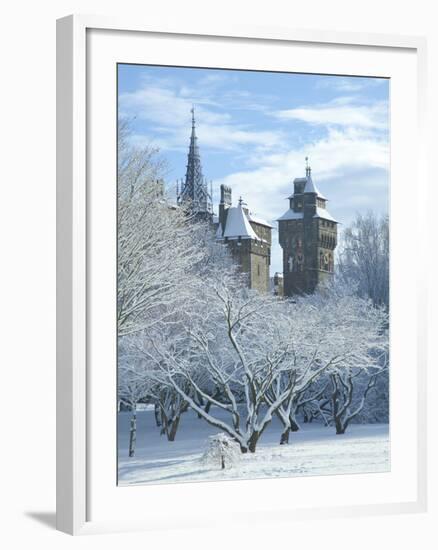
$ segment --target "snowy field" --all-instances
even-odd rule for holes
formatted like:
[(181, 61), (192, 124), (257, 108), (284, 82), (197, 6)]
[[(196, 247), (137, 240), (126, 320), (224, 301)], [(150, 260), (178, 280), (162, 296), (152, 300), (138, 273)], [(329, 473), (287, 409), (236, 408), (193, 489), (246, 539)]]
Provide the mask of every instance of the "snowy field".
[(259, 441), (256, 453), (241, 455), (240, 463), (233, 468), (224, 470), (206, 467), (200, 460), (205, 449), (208, 436), (218, 433), (217, 429), (210, 426), (190, 410), (183, 415), (175, 441), (170, 443), (154, 424), (154, 414), (150, 411), (138, 412), (137, 417), (137, 444), (135, 457), (128, 458), (129, 422), (131, 416), (129, 412), (119, 413), (119, 485), (148, 484), (236, 479), (365, 473), (388, 472), (390, 468), (389, 441), (389, 428), (387, 424), (351, 425), (345, 435), (335, 435), (333, 427), (325, 427), (317, 423), (303, 424), (301, 431), (291, 434), (289, 445), (279, 446), (281, 428), (275, 417)]

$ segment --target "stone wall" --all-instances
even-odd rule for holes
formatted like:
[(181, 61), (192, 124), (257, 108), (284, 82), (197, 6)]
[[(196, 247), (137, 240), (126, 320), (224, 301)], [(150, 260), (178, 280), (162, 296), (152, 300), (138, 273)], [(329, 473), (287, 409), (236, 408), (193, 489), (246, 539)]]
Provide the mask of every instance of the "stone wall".
[[(314, 292), (318, 284), (328, 279), (333, 272), (334, 260), (334, 250), (337, 244), (337, 225), (333, 222), (319, 218), (313, 218), (309, 203), (308, 207), (309, 211), (304, 219), (279, 221), (279, 240), (283, 250), (284, 296), (291, 296), (295, 294), (310, 293)], [(327, 258), (328, 263), (324, 262)]]

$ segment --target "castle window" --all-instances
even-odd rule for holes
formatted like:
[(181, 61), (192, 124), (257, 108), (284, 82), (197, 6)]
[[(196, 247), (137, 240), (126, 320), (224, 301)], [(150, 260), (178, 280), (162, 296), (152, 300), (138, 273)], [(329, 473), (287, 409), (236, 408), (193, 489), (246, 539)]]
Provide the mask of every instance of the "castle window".
[(260, 264), (258, 264), (257, 267), (257, 275), (260, 276)]

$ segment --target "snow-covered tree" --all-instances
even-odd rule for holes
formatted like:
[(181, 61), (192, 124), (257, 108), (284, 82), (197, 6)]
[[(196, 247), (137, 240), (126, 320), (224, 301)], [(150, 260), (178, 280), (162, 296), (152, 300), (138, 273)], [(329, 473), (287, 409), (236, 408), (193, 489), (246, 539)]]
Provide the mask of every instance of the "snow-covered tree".
[[(254, 451), (259, 437), (271, 420), (278, 402), (262, 412), (265, 390), (281, 367), (282, 361), (287, 354), (287, 343), (281, 350), (275, 341), (275, 333), (271, 333), (271, 347), (263, 346), (257, 340), (265, 329), (265, 340), (268, 336), (264, 324), (273, 304), (271, 298), (235, 286), (235, 280), (225, 276), (221, 281), (205, 284), (183, 319), (179, 330), (163, 325), (143, 349), (146, 356), (155, 361), (156, 367), (164, 378), (163, 382), (180, 394), (203, 419), (226, 433), (240, 444), (242, 452)], [(199, 403), (200, 396), (204, 402), (226, 411), (230, 417), (228, 422), (220, 419)], [(237, 396), (244, 395), (244, 411), (239, 406)], [(290, 386), (285, 386), (284, 395), (290, 390)], [(215, 397), (218, 389), (220, 398)], [(182, 380), (188, 387), (181, 385)]]
[(184, 303), (186, 293), (190, 292), (190, 270), (205, 257), (206, 251), (197, 243), (196, 239), (199, 229), (181, 208), (174, 207), (168, 198), (162, 180), (164, 169), (157, 150), (150, 148), (137, 149), (129, 146), (125, 133), (121, 132), (121, 141), (119, 148), (118, 187), (118, 331), (121, 336), (143, 329), (162, 318), (170, 315)]
[(340, 373), (334, 373), (330, 375), (332, 387), (332, 409), (334, 422), (337, 434), (344, 434), (351, 421), (363, 410), (367, 396), (370, 390), (375, 387), (377, 377), (383, 373), (384, 369), (374, 369), (374, 371), (357, 368), (355, 369), (349, 368)]
[(130, 457), (134, 456), (135, 452), (137, 428), (137, 404), (147, 396), (148, 390), (152, 383), (151, 378), (145, 374), (143, 362), (131, 357), (129, 357), (122, 352), (119, 356), (118, 373), (118, 400), (131, 411), (130, 427), (129, 448), (128, 452)]
[(126, 335), (120, 338), (119, 357), (119, 393), (122, 399), (125, 394), (133, 395), (129, 400), (124, 398), (123, 402), (132, 410), (134, 403), (134, 396), (138, 402), (139, 397), (144, 402), (154, 405), (155, 420), (157, 425), (160, 429), (161, 435), (166, 435), (168, 441), (175, 441), (182, 414), (187, 411), (188, 405), (173, 389), (162, 383), (162, 378), (153, 361), (150, 360), (146, 354), (140, 352), (138, 344), (147, 332), (138, 331), (131, 335)]
[(389, 304), (389, 222), (388, 217), (377, 218), (374, 213), (370, 212), (366, 215), (358, 215), (353, 223), (343, 231), (339, 257), (338, 272), (342, 280), (356, 285), (358, 294), (362, 297), (371, 299), (376, 306), (384, 305), (388, 310)]
[[(306, 410), (309, 408), (315, 415), (321, 415), (326, 425), (329, 425), (324, 411), (320, 408), (320, 399), (325, 393), (327, 386), (323, 373), (319, 373), (320, 376), (310, 380), (309, 382), (301, 387), (296, 388), (290, 399), (286, 400), (284, 404), (280, 406), (276, 414), (284, 427), (280, 437), (280, 445), (289, 444), (290, 433), (298, 431), (300, 427), (297, 417), (297, 413), (300, 408)], [(317, 384), (322, 378), (323, 384)], [(269, 399), (270, 392), (268, 392), (267, 399)]]
[[(166, 436), (169, 442), (175, 441), (177, 432), (180, 424), (182, 414), (186, 412), (188, 408), (188, 402), (181, 397), (181, 395), (174, 391), (165, 384), (155, 383), (153, 390), (149, 392), (148, 397), (157, 405), (160, 417), (160, 422), (161, 434)], [(154, 380), (157, 380), (157, 376), (155, 372)]]
[[(390, 376), (389, 365), (384, 369), (375, 377), (375, 382), (367, 393), (366, 399), (362, 409), (353, 420), (356, 423), (389, 423), (389, 380)], [(365, 372), (364, 376), (368, 376)]]
[[(163, 383), (177, 391), (201, 417), (236, 440), (244, 452), (254, 452), (261, 435), (282, 406), (291, 403), (292, 397), (304, 391), (319, 374), (336, 362), (336, 354), (328, 358), (322, 357), (318, 350), (321, 341), (317, 308), (304, 304), (296, 305), (241, 287), (232, 276), (225, 275), (204, 285), (182, 319), (178, 329), (163, 324), (153, 337), (142, 341), (144, 355), (154, 362)], [(205, 404), (227, 411), (229, 418), (228, 422), (218, 417)]]
[(210, 467), (218, 466), (222, 469), (231, 468), (237, 464), (240, 460), (241, 455), (239, 446), (237, 442), (226, 434), (224, 433), (220, 433), (209, 437), (207, 447), (200, 461)]
[(352, 290), (346, 285), (333, 285), (308, 299), (317, 306), (326, 325), (326, 334), (333, 351), (337, 350), (336, 364), (326, 371), (331, 388), (330, 394), (332, 418), (335, 425), (337, 434), (343, 434), (352, 420), (363, 411), (369, 391), (375, 387), (377, 378), (385, 374), (388, 367), (388, 315), (384, 307), (375, 307), (371, 301), (354, 295)]

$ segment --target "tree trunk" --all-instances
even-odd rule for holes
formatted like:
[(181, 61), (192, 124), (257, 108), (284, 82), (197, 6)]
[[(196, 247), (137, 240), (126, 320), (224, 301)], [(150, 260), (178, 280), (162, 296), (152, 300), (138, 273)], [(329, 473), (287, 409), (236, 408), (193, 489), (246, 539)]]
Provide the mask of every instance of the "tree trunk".
[[(199, 395), (198, 398), (200, 408), (201, 407), (205, 406), (204, 405), (204, 401), (202, 397), (202, 396)], [(199, 411), (197, 414), (198, 419), (201, 419), (202, 417), (201, 413)]]
[(345, 432), (346, 426), (344, 426), (340, 418), (338, 417), (335, 418), (336, 434), (339, 435), (344, 434)]
[(130, 427), (129, 451), (129, 457), (133, 457), (135, 453), (136, 439), (136, 413), (134, 409), (134, 412), (131, 418)]
[(180, 414), (173, 419), (173, 420), (170, 425), (170, 429), (167, 434), (168, 441), (174, 441), (175, 439), (179, 424), (180, 420)]
[(161, 426), (160, 435), (163, 435), (168, 433), (168, 419), (162, 408), (161, 411)]
[(294, 418), (290, 417), (291, 430), (292, 432), (296, 432), (299, 431), (300, 428), (298, 424)]
[(292, 428), (288, 427), (282, 432), (280, 440), (280, 445), (284, 445), (289, 443), (289, 437), (291, 429)]
[(205, 413), (209, 414), (209, 413), (211, 406), (211, 401), (207, 401), (207, 402), (204, 409)]
[(254, 431), (251, 436), (248, 442), (248, 450), (252, 453), (254, 453), (256, 449), (257, 443), (260, 436), (260, 432), (256, 431)]
[(157, 402), (154, 405), (154, 413), (156, 425), (158, 427), (162, 426), (161, 425), (160, 412), (160, 408)]

